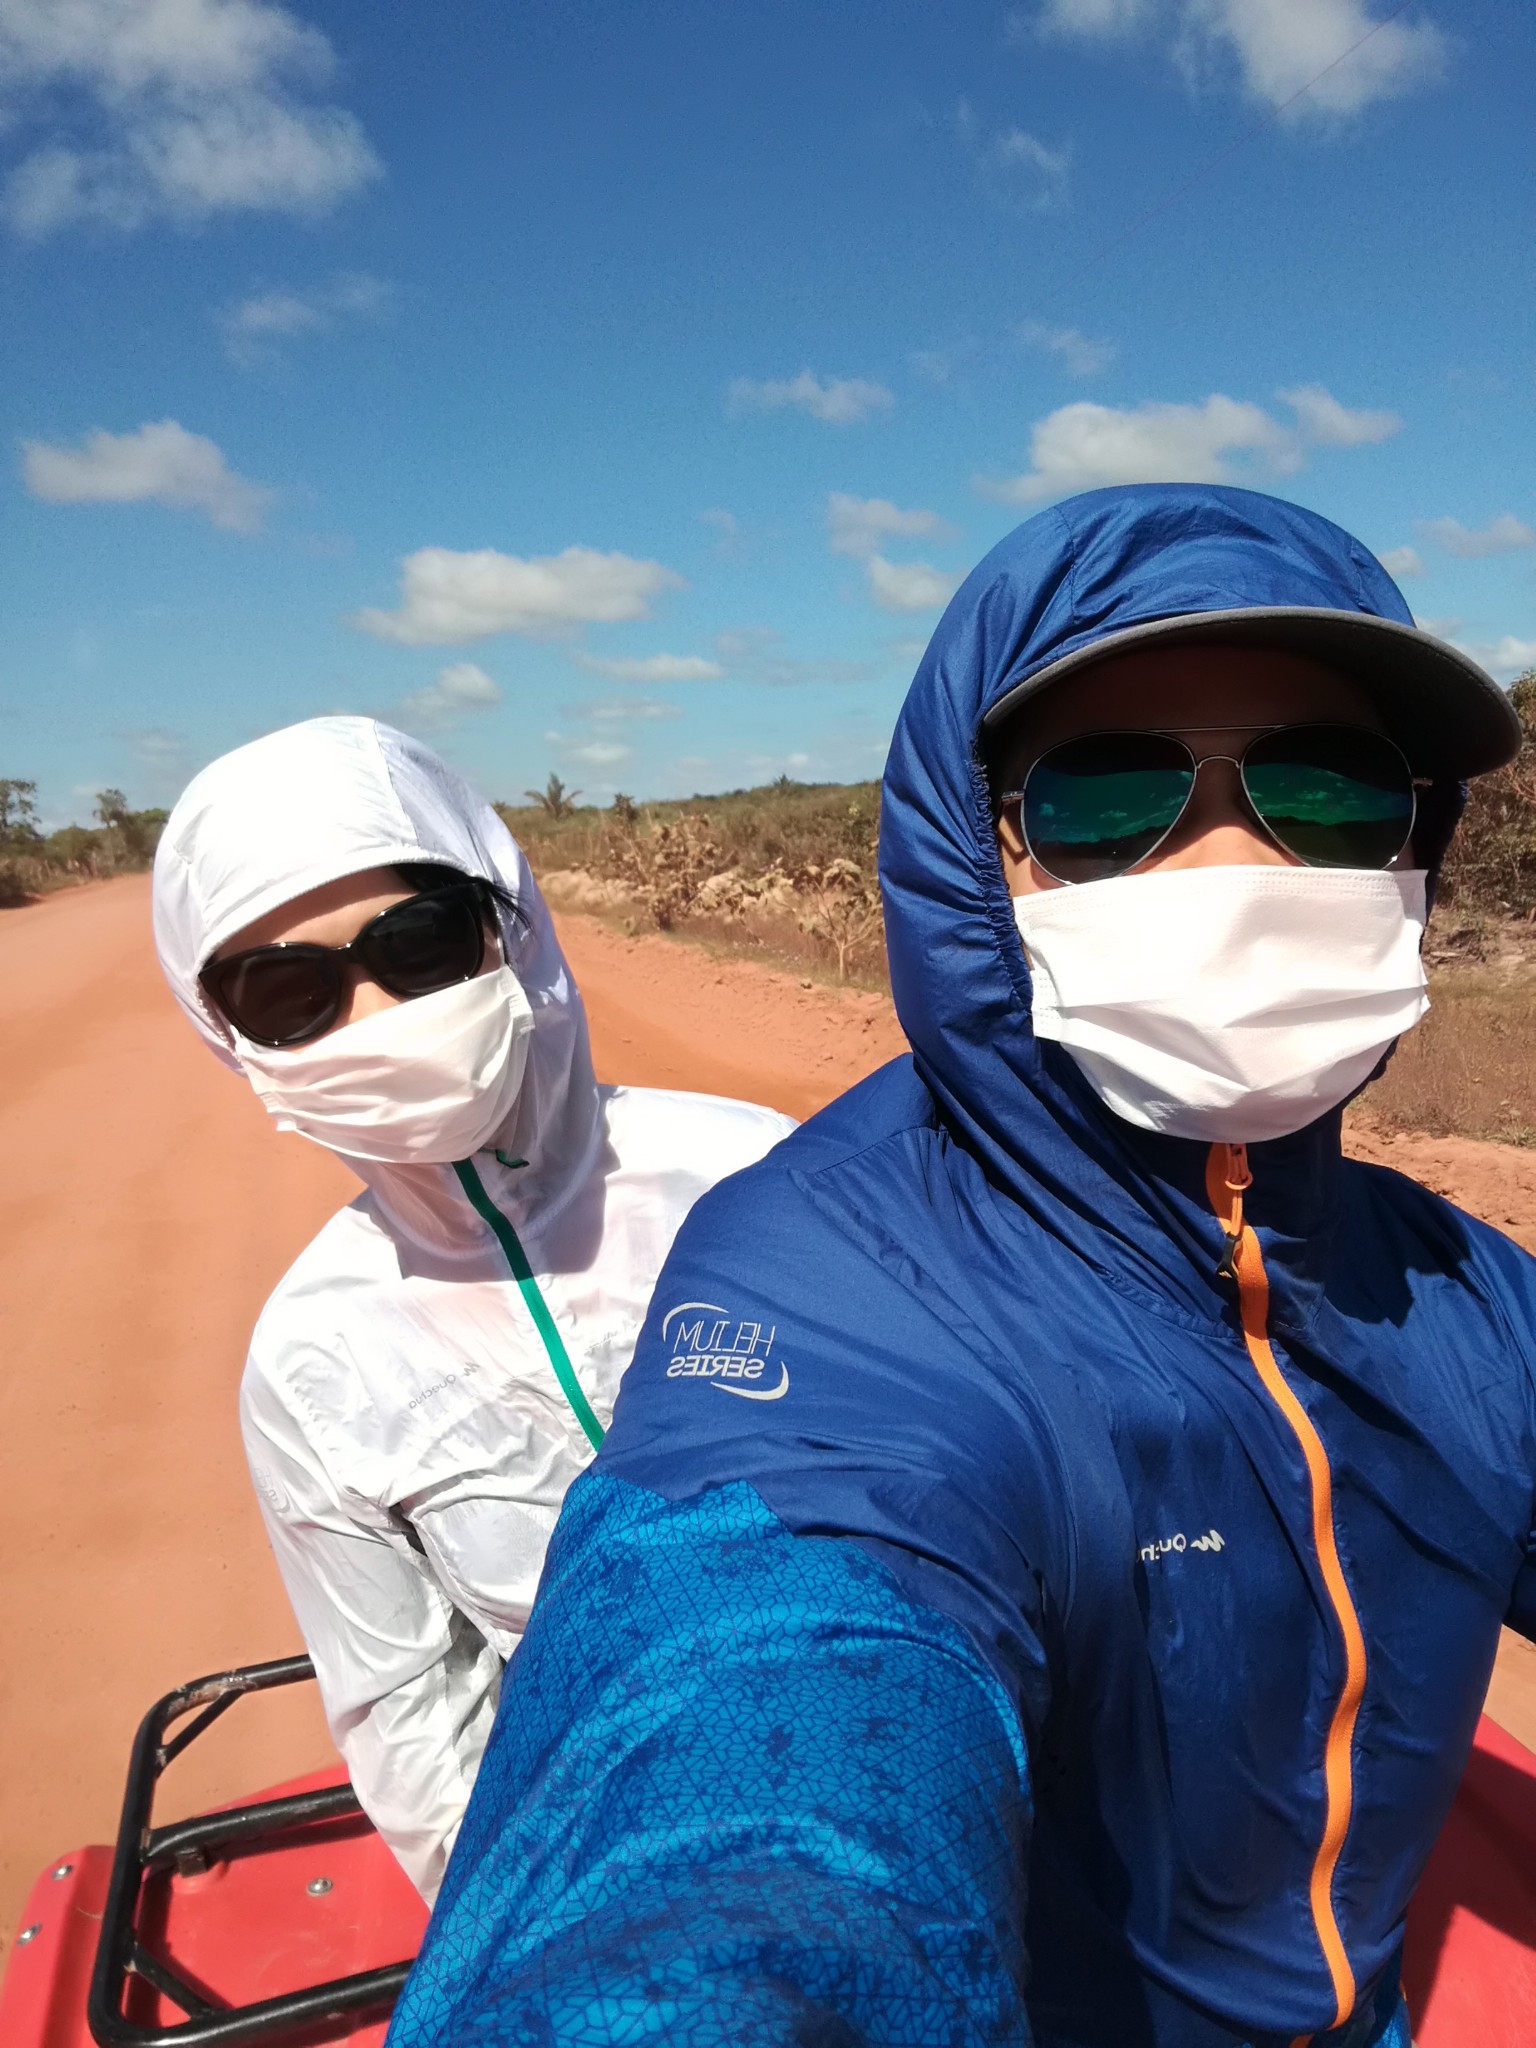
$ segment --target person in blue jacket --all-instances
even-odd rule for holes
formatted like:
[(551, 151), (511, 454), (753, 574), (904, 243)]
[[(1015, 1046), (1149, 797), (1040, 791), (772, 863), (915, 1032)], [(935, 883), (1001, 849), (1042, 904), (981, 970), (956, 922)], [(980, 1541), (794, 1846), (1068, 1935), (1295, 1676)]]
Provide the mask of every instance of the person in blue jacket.
[(1142, 486), (1089, 493), (1038, 515), (997, 546), (950, 603), (901, 711), (883, 786), (881, 861), (894, 1000), (912, 1047), (693, 1209), (666, 1264), (602, 1454), (570, 1491), (425, 1949), (399, 2004), (391, 2045), (668, 2043), (668, 2048), (1025, 2048), (1408, 2048), (1398, 1971), (1406, 1908), (1467, 1758), (1502, 1622), (1536, 1635), (1536, 1262), (1412, 1180), (1341, 1155), (1341, 1109), (1426, 1007), (1418, 955), (1426, 902), (1471, 776), (1512, 757), (1519, 729), (1504, 695), (1467, 658), (1416, 630), (1395, 586), (1359, 542), (1310, 511), (1234, 488)]

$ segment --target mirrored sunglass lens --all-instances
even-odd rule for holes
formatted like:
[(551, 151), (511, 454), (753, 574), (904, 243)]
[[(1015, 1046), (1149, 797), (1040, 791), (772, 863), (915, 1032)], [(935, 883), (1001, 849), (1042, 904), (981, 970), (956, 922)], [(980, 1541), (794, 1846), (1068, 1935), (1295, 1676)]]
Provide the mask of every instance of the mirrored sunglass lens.
[(403, 997), (429, 993), (474, 976), (483, 959), (483, 934), (478, 903), (468, 890), (424, 896), (400, 904), (380, 918), (368, 936), (364, 955), (370, 971), (390, 991)]
[(1414, 798), (1410, 769), (1400, 751), (1384, 736), (1360, 729), (1295, 727), (1254, 741), (1244, 756), (1242, 777), (1257, 814), (1286, 848), (1308, 864), (1378, 870), (1387, 867), (1404, 846), (1413, 824)]
[(325, 1028), (337, 1011), (338, 975), (322, 959), (279, 951), (235, 964), (219, 985), (220, 1000), (235, 1026), (249, 1038), (278, 1045), (297, 1043)]
[(1069, 882), (1103, 879), (1126, 872), (1144, 858), (1176, 821), (1188, 798), (1194, 777), (1190, 757), (1178, 743), (1152, 734), (1086, 736), (1051, 750), (1035, 763), (1026, 780), (1022, 811), (1025, 835), (1035, 860), (1056, 879)]

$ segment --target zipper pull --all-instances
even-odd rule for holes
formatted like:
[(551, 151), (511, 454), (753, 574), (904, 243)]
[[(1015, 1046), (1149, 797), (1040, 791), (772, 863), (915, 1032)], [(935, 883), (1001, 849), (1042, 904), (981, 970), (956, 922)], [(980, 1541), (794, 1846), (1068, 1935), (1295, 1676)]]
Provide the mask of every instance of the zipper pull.
[[(1218, 1183), (1223, 1199), (1215, 1204), (1224, 1232), (1223, 1252), (1216, 1268), (1216, 1278), (1239, 1283), (1236, 1260), (1243, 1234), (1243, 1193), (1252, 1183), (1252, 1174), (1248, 1164), (1245, 1144), (1230, 1144), (1220, 1147), (1213, 1146), (1209, 1179)], [(1218, 1153), (1225, 1153), (1225, 1160), (1219, 1160)]]

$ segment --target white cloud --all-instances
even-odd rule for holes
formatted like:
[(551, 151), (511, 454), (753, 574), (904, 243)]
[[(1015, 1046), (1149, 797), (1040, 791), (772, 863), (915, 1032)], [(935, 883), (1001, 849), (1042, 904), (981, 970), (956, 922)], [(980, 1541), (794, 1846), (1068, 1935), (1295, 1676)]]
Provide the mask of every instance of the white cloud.
[(890, 539), (953, 538), (954, 529), (937, 513), (924, 508), (903, 509), (883, 498), (862, 499), (840, 491), (828, 496), (827, 521), (830, 549), (863, 563), (870, 594), (882, 608), (899, 612), (925, 610), (944, 604), (962, 579), (960, 575), (942, 571), (924, 563), (893, 564), (880, 553), (881, 542)]
[(1082, 400), (1059, 408), (1036, 423), (1031, 433), (1031, 469), (1014, 478), (975, 478), (977, 489), (1004, 502), (1025, 504), (1106, 485), (1167, 481), (1224, 482), (1240, 480), (1254, 462), (1272, 473), (1289, 474), (1302, 467), (1309, 447), (1359, 445), (1396, 433), (1401, 424), (1395, 414), (1346, 409), (1320, 386), (1307, 386), (1282, 394), (1297, 416), (1290, 426), (1255, 404), (1214, 393), (1199, 404), (1151, 403), (1122, 410)]
[(38, 238), (75, 221), (92, 221), (127, 231), (160, 217), (188, 224), (238, 210), (317, 216), (379, 175), (382, 167), (353, 114), (314, 99), (335, 65), (328, 39), (268, 0), (0, 0), (0, 87), (10, 134), (36, 133), (35, 145), (13, 167), (0, 194), (0, 211), (18, 232)]
[(866, 562), (866, 572), (872, 596), (881, 607), (890, 611), (905, 612), (934, 609), (945, 604), (963, 579), (961, 574), (941, 571), (925, 563), (894, 564), (876, 554)]
[(31, 494), (54, 503), (122, 503), (151, 501), (201, 511), (219, 528), (248, 533), (258, 530), (273, 493), (231, 471), (216, 443), (168, 419), (119, 435), (96, 429), (76, 449), (33, 441), (23, 442), (23, 475)]
[(365, 607), (348, 622), (378, 637), (405, 645), (458, 644), (507, 632), (539, 637), (561, 633), (586, 622), (615, 622), (648, 616), (651, 602), (664, 590), (681, 586), (683, 579), (657, 562), (572, 545), (557, 555), (526, 559), (488, 549), (460, 552), (434, 546), (418, 550), (401, 561), (401, 604), (395, 612)]
[(1444, 39), (1433, 23), (1383, 19), (1359, 0), (1182, 0), (1180, 28), (1188, 59), (1199, 63), (1234, 59), (1249, 95), (1280, 109), (1313, 80), (1317, 80), (1289, 110), (1297, 117), (1351, 115), (1379, 100), (1401, 96), (1439, 77), (1446, 55)]
[(1536, 531), (1511, 513), (1506, 512), (1494, 517), (1483, 529), (1469, 530), (1453, 517), (1418, 522), (1420, 529), (1449, 553), (1463, 559), (1475, 559), (1536, 546)]
[(974, 163), (985, 190), (994, 201), (1006, 206), (1036, 212), (1052, 209), (1065, 198), (1071, 162), (1070, 150), (1052, 147), (1033, 134), (1015, 126), (986, 135), (971, 103), (962, 97), (955, 110), (955, 128), (961, 142)]
[(181, 768), (187, 757), (187, 747), (184, 739), (162, 727), (121, 729), (116, 736), (125, 743), (141, 765), (151, 770), (175, 770)]
[(1485, 665), (1496, 674), (1513, 675), (1536, 668), (1536, 638), (1526, 639), (1506, 634), (1491, 648), (1484, 651)]
[(619, 765), (632, 757), (633, 749), (627, 745), (614, 742), (593, 741), (588, 743), (564, 746), (563, 751), (568, 758), (589, 767), (606, 768)]
[[(1147, 0), (1043, 0), (1036, 22), (1040, 32), (1048, 36), (1111, 39), (1129, 34), (1142, 23), (1147, 13)], [(1026, 17), (1018, 12), (1008, 19), (1012, 39), (1022, 40), (1027, 27)]]
[(1300, 438), (1312, 445), (1345, 447), (1371, 444), (1386, 440), (1402, 429), (1401, 417), (1388, 409), (1347, 409), (1320, 385), (1307, 385), (1280, 391), (1277, 395), (1295, 411)]
[(463, 713), (489, 709), (501, 700), (501, 689), (485, 671), (473, 663), (463, 662), (449, 665), (440, 670), (434, 682), (408, 694), (400, 703), (399, 711), (408, 724), (432, 726)]
[(1064, 193), (1070, 161), (1067, 151), (1054, 149), (1029, 132), (1015, 127), (999, 132), (986, 147), (984, 160), (993, 171), (1001, 174), (1022, 173), (1030, 188), (1032, 203), (1042, 209), (1057, 203)]
[(1389, 575), (1398, 580), (1422, 576), (1425, 572), (1422, 559), (1417, 550), (1410, 546), (1401, 546), (1381, 552), (1378, 559)]
[(725, 672), (718, 662), (700, 656), (680, 656), (663, 653), (642, 658), (605, 658), (581, 652), (574, 656), (579, 665), (610, 680), (623, 683), (665, 683), (710, 681), (721, 677)]
[(1421, 630), (1456, 647), (1495, 675), (1513, 677), (1536, 667), (1536, 640), (1505, 633), (1497, 642), (1481, 643), (1464, 638), (1462, 631), (1465, 621), (1458, 617), (1420, 617), (1415, 622)]
[(862, 560), (874, 555), (886, 538), (952, 537), (953, 529), (938, 513), (921, 508), (903, 510), (887, 499), (862, 499), (843, 492), (831, 492), (826, 506), (830, 550)]
[(807, 368), (789, 380), (755, 380), (738, 377), (729, 387), (728, 404), (733, 412), (798, 409), (823, 422), (834, 425), (857, 424), (894, 406), (894, 395), (885, 385), (862, 378), (822, 378)]
[(1090, 339), (1071, 327), (1053, 327), (1031, 319), (1021, 324), (1017, 332), (1023, 342), (1057, 356), (1070, 376), (1085, 377), (1099, 373), (1112, 363), (1118, 353), (1114, 344)]
[[(1348, 117), (1381, 100), (1401, 96), (1435, 81), (1443, 73), (1447, 46), (1440, 30), (1428, 21), (1408, 21), (1372, 10), (1365, 0), (1045, 0), (1033, 18), (1039, 34), (1104, 43), (1127, 38), (1146, 28), (1159, 35), (1192, 83), (1234, 74), (1247, 94), (1294, 119)], [(1012, 22), (1015, 41), (1022, 38), (1022, 16)]]
[(226, 353), (238, 367), (251, 368), (277, 354), (277, 344), (301, 335), (328, 333), (343, 319), (373, 317), (387, 303), (390, 288), (383, 281), (363, 273), (349, 273), (307, 292), (278, 288), (253, 295), (226, 307), (218, 317)]
[(962, 351), (948, 349), (928, 349), (911, 351), (908, 360), (913, 370), (931, 384), (942, 388), (950, 382)]
[(678, 706), (660, 699), (648, 697), (626, 697), (586, 701), (566, 707), (567, 716), (603, 725), (621, 723), (649, 723), (676, 719), (682, 715)]
[(1150, 403), (1134, 409), (1116, 409), (1083, 400), (1057, 409), (1033, 426), (1030, 448), (1032, 469), (1012, 479), (978, 480), (979, 487), (1007, 502), (1030, 503), (1108, 484), (1163, 481), (1229, 481), (1232, 453), (1274, 449), (1282, 430), (1260, 407), (1215, 394), (1199, 405)]

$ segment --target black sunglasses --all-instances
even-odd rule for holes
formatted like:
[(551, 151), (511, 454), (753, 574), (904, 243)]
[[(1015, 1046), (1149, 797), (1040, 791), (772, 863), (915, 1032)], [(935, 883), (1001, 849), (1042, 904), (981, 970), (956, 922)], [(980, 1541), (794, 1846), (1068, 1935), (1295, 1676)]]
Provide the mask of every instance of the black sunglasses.
[(1092, 733), (1069, 740), (1042, 754), (1025, 775), (1023, 788), (1003, 794), (1001, 805), (1019, 802), (1022, 834), (1036, 864), (1059, 883), (1080, 883), (1122, 875), (1149, 857), (1172, 833), (1192, 798), (1200, 768), (1211, 759), (1237, 767), (1244, 795), (1257, 821), (1278, 845), (1307, 865), (1377, 870), (1387, 868), (1410, 840), (1416, 812), (1414, 780), (1407, 759), (1390, 739), (1369, 729), (1328, 725), (1294, 725), (1266, 729), (1247, 742), (1240, 755), (1196, 755), (1180, 735), (1222, 728)]
[(354, 962), (390, 994), (408, 1000), (478, 976), (485, 958), (486, 922), (502, 895), (486, 882), (471, 878), (413, 896), (378, 913), (348, 944), (334, 947), (299, 941), (259, 946), (207, 964), (199, 978), (204, 991), (231, 1025), (248, 1040), (271, 1048), (294, 1047), (324, 1034), (336, 1022), (348, 983), (348, 967)]

